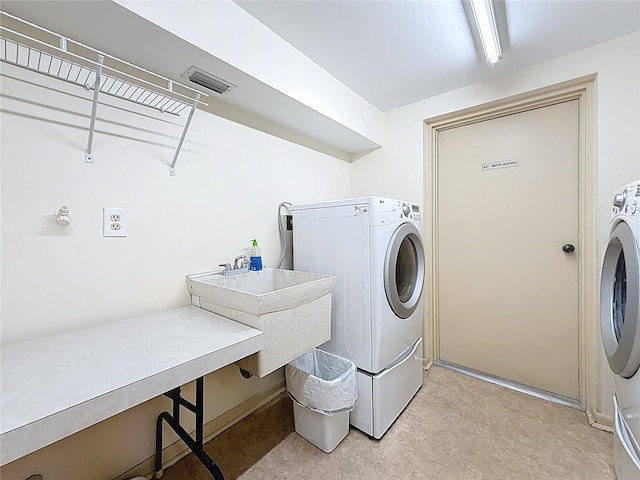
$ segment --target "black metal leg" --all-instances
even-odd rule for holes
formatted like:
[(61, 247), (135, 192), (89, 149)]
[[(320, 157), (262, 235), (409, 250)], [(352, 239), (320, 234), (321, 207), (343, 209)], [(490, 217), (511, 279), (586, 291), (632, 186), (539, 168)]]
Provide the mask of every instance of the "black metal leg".
[[(162, 432), (163, 420), (167, 423), (185, 443), (193, 453), (207, 469), (215, 480), (224, 480), (224, 476), (218, 465), (210, 458), (204, 450), (203, 439), (204, 407), (204, 381), (203, 377), (199, 377), (196, 381), (196, 401), (195, 405), (183, 398), (181, 396), (179, 387), (164, 394), (173, 401), (173, 415), (165, 411), (158, 415), (156, 422), (156, 445), (154, 472), (154, 477), (159, 479), (162, 475)], [(195, 441), (191, 436), (180, 424), (180, 408), (181, 406), (186, 408), (195, 414), (196, 426)]]

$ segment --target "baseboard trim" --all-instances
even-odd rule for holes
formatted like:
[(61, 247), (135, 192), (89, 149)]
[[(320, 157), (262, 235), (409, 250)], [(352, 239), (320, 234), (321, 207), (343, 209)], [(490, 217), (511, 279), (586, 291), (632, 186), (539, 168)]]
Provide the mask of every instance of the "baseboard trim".
[(423, 358), (423, 370), (428, 371), (433, 365), (433, 361), (430, 359), (432, 358), (428, 356), (428, 357)]
[(595, 405), (591, 405), (587, 411), (587, 415), (590, 425), (595, 428), (601, 430), (609, 432), (613, 432), (613, 418), (609, 416), (603, 414), (597, 411)]
[[(264, 392), (261, 392), (247, 399), (204, 425), (204, 442), (207, 442), (260, 408), (270, 403), (282, 395), (286, 393), (285, 381), (283, 380)], [(181, 439), (163, 448), (163, 468), (168, 468), (190, 453), (190, 451)], [(148, 478), (152, 478), (154, 466), (154, 456), (152, 456), (115, 478), (113, 480), (126, 480), (136, 476), (144, 475)], [(194, 435), (193, 430), (189, 434)]]

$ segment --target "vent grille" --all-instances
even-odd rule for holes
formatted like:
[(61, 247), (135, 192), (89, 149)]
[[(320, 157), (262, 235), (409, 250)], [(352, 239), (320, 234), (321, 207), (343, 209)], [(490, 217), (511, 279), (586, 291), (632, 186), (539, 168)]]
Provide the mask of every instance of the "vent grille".
[(219, 94), (223, 94), (235, 88), (236, 86), (220, 78), (201, 70), (194, 66), (187, 70), (181, 77), (186, 78), (191, 82)]

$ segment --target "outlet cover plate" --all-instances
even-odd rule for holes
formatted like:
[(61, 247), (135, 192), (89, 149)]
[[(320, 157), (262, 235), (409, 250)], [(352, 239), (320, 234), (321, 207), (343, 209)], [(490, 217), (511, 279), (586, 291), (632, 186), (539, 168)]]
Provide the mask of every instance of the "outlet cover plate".
[(103, 207), (103, 237), (127, 237), (127, 210), (123, 208), (111, 208)]

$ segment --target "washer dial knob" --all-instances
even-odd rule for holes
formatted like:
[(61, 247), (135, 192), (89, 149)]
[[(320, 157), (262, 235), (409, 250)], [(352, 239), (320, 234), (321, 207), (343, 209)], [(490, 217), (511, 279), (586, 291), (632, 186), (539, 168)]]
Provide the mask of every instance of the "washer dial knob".
[(627, 194), (626, 189), (625, 191), (618, 193), (614, 196), (614, 200), (613, 202), (614, 206), (621, 208), (625, 205), (627, 198)]

